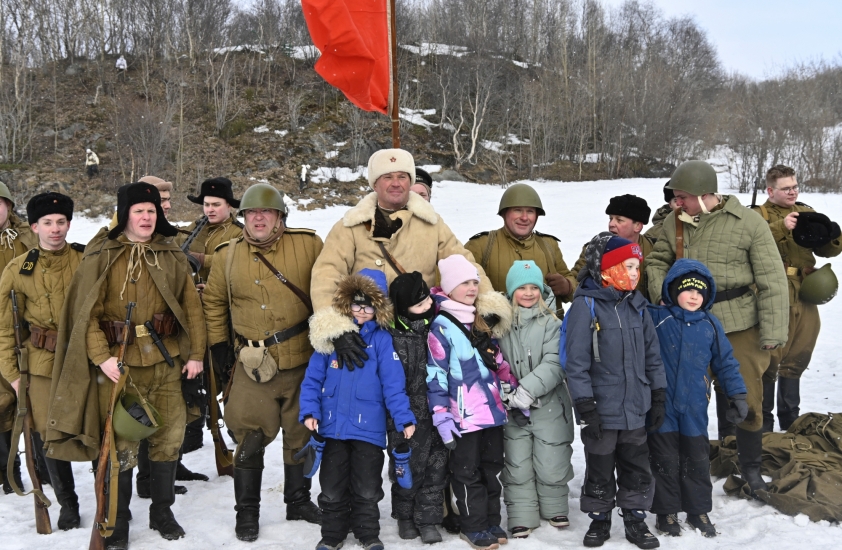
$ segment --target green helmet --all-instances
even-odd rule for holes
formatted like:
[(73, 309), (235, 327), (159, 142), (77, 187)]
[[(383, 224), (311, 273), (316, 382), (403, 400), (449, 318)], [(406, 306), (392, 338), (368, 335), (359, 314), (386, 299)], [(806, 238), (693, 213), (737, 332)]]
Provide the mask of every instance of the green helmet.
[(699, 196), (711, 193), (716, 193), (718, 190), (718, 183), (716, 173), (712, 166), (706, 162), (697, 160), (691, 160), (685, 162), (678, 166), (671, 176), (670, 183), (664, 188), (668, 189), (684, 191), (692, 195)]
[(838, 281), (836, 275), (832, 270), (830, 264), (825, 264), (824, 266), (806, 276), (802, 282), (799, 295), (801, 300), (808, 303), (819, 305), (827, 303), (836, 296), (838, 289)]
[(269, 184), (258, 183), (248, 188), (243, 195), (239, 207), (240, 212), (253, 208), (262, 208), (275, 209), (280, 211), (282, 216), (286, 217), (288, 213), (288, 208), (284, 200), (284, 194)]
[(115, 403), (113, 417), (113, 427), (114, 431), (120, 438), (131, 441), (138, 441), (147, 438), (156, 432), (164, 423), (160, 413), (147, 400), (146, 405), (153, 415), (155, 421), (158, 425), (157, 427), (153, 425), (148, 426), (138, 420), (128, 412), (136, 404), (140, 412), (146, 413), (142, 406), (141, 399), (136, 395), (126, 393)]
[(502, 216), (504, 211), (508, 208), (513, 207), (532, 207), (536, 208), (538, 215), (541, 216), (545, 215), (541, 200), (536, 191), (530, 186), (526, 184), (514, 184), (507, 189), (501, 198), (498, 209), (498, 215)]
[(13, 209), (15, 204), (8, 187), (4, 182), (0, 181), (0, 197), (8, 200), (11, 204)]

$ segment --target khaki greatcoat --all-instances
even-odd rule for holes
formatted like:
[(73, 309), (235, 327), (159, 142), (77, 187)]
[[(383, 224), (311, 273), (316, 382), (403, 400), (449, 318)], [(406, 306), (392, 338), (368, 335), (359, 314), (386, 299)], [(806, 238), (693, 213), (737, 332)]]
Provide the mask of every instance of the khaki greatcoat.
[[(227, 220), (221, 223), (212, 225), (208, 224), (203, 227), (191, 244), (189, 251), (204, 254), (203, 265), (199, 272), (199, 276), (207, 282), (212, 267), (216, 248), (225, 243), (242, 235), (242, 223), (236, 219), (236, 215), (232, 213)], [(196, 221), (181, 230), (183, 234), (176, 238), (177, 242), (183, 243), (196, 226)]]

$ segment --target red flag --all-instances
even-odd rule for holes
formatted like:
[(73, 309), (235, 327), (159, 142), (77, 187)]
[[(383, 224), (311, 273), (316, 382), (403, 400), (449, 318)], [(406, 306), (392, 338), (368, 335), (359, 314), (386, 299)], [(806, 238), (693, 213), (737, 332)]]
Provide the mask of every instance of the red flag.
[(330, 84), (341, 90), (351, 102), (366, 111), (378, 111), (387, 115), (390, 107), (391, 66), (389, 24), (389, 0), (302, 0), (303, 11), (313, 43), (321, 51), (321, 56), (315, 65), (315, 70)]

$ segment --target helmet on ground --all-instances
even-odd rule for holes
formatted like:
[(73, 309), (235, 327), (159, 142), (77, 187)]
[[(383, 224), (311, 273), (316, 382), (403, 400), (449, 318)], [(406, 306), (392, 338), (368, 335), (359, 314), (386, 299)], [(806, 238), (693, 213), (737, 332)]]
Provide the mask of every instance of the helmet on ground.
[(138, 441), (147, 438), (156, 432), (164, 423), (160, 413), (146, 400), (146, 406), (153, 416), (157, 426), (152, 423), (146, 410), (143, 405), (139, 396), (133, 394), (125, 393), (115, 402), (113, 417), (113, 430), (120, 438), (131, 441)]
[(288, 208), (285, 202), (283, 193), (269, 184), (260, 183), (251, 186), (246, 190), (241, 199), (239, 208), (240, 212), (254, 208), (263, 208), (274, 209), (280, 211), (282, 217), (286, 217), (288, 213)]
[(502, 216), (504, 211), (508, 208), (515, 207), (532, 207), (536, 209), (539, 216), (545, 215), (541, 200), (537, 192), (530, 186), (526, 184), (515, 184), (508, 187), (501, 198), (498, 209), (498, 215)]
[(716, 173), (712, 166), (707, 162), (696, 160), (691, 160), (685, 162), (678, 166), (671, 176), (670, 182), (664, 187), (667, 189), (684, 191), (692, 195), (699, 196), (706, 194), (715, 193), (718, 191), (718, 183)]
[(801, 300), (808, 303), (819, 305), (827, 303), (836, 296), (838, 289), (838, 280), (835, 274), (832, 270), (830, 264), (825, 264), (824, 266), (806, 276), (802, 282), (799, 295)]

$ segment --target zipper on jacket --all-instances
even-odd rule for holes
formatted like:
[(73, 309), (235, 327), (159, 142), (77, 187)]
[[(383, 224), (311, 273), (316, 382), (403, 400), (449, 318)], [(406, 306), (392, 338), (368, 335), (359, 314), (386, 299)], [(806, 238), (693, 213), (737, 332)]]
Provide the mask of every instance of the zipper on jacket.
[(527, 351), (528, 363), (530, 372), (534, 371), (533, 370), (533, 365), (532, 360), (531, 349), (527, 347)]
[(457, 390), (457, 404), (459, 411), (460, 419), (464, 418), (463, 397), (463, 387), (460, 385)]

